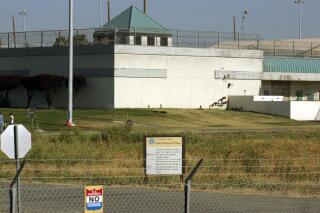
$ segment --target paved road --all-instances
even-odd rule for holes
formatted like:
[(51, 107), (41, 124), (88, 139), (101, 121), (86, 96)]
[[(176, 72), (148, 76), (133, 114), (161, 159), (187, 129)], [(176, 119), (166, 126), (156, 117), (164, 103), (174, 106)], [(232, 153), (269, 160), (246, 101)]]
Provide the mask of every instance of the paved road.
[[(223, 193), (199, 192), (192, 192), (191, 197), (191, 212), (198, 213), (231, 213), (235, 212), (240, 213), (254, 213), (258, 212), (265, 213), (313, 213), (320, 212), (320, 198), (305, 198), (291, 197), (269, 196), (243, 195), (239, 195)], [(134, 213), (176, 213), (183, 212), (184, 196), (182, 191), (175, 189), (149, 189), (125, 187), (105, 187), (104, 205), (105, 212), (110, 213), (116, 212), (125, 213), (131, 212)], [(22, 213), (82, 213), (84, 208), (83, 187), (65, 187), (38, 185), (26, 185), (21, 192), (22, 198)], [(9, 202), (8, 191), (2, 191), (4, 187), (0, 186), (0, 212), (9, 212)]]

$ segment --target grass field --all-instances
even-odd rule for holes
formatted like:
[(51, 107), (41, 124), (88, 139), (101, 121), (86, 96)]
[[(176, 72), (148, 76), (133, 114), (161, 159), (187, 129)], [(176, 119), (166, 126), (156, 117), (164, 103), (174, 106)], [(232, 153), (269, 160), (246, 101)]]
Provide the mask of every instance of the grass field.
[[(77, 127), (71, 130), (65, 127), (65, 112), (61, 110), (39, 110), (35, 122), (35, 130), (45, 130), (33, 132), (33, 146), (26, 158), (30, 160), (27, 164), (23, 177), (57, 177), (46, 181), (78, 183), (78, 179), (70, 179), (70, 177), (82, 178), (80, 182), (85, 182), (84, 176), (94, 177), (98, 183), (107, 184), (135, 184), (143, 182), (143, 135), (163, 133), (170, 134), (180, 133), (186, 137), (186, 158), (188, 170), (193, 167), (198, 159), (205, 158), (204, 164), (195, 180), (198, 184), (215, 184), (215, 189), (237, 188), (286, 192), (301, 194), (320, 194), (318, 188), (304, 186), (303, 184), (317, 184), (320, 179), (320, 135), (319, 131), (320, 125), (316, 122), (298, 122), (286, 118), (245, 112), (198, 110), (176, 110), (172, 109), (161, 112), (153, 110), (125, 109), (121, 110), (75, 110), (75, 120)], [(0, 178), (11, 177), (14, 173), (14, 164), (4, 162), (7, 158), (0, 153), (0, 173)], [(30, 128), (30, 120), (26, 115), (25, 110), (13, 110), (17, 123), (22, 123)], [(164, 177), (154, 178), (155, 183), (166, 183), (179, 182), (179, 178), (172, 179)], [(6, 116), (12, 110), (2, 109), (1, 112)], [(133, 121), (133, 126), (124, 125), (128, 119)], [(257, 185), (256, 183), (272, 183), (265, 186)]]
[[(248, 130), (252, 129), (257, 130), (286, 130), (291, 129), (295, 130), (308, 129), (315, 129), (320, 128), (320, 123), (314, 122), (300, 122), (291, 120), (287, 118), (261, 114), (246, 112), (240, 112), (213, 110), (180, 110), (170, 109), (166, 110), (138, 109), (120, 109), (116, 110), (75, 110), (74, 115), (74, 119), (77, 126), (75, 129), (82, 130), (98, 130), (121, 125), (121, 123), (125, 123), (128, 119), (133, 121), (133, 128), (137, 131), (150, 131), (175, 133), (176, 132), (204, 132), (232, 130)], [(66, 112), (62, 110), (38, 110), (34, 123), (34, 130), (38, 129), (48, 131), (57, 131), (66, 130), (65, 124), (66, 118)], [(26, 110), (22, 109), (1, 109), (1, 112), (8, 118), (8, 113), (13, 112), (15, 116), (16, 123), (20, 123), (25, 124), (31, 130), (31, 120), (27, 116)]]

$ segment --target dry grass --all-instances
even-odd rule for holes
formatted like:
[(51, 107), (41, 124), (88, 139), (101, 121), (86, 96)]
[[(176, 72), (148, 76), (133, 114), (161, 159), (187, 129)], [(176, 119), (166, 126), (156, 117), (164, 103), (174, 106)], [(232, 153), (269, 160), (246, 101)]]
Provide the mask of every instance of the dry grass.
[[(320, 165), (320, 158), (318, 157), (320, 149), (320, 134), (316, 131), (313, 132), (275, 133), (214, 133), (210, 134), (186, 133), (186, 152), (187, 174), (200, 158), (205, 158), (204, 162), (193, 182), (199, 189), (214, 190), (233, 190), (278, 192), (282, 194), (319, 195)], [(131, 184), (144, 184), (143, 157), (143, 134), (133, 131), (128, 127), (122, 126), (117, 128), (104, 129), (96, 133), (83, 133), (79, 131), (71, 132), (62, 132), (58, 134), (34, 134), (33, 150), (27, 156), (29, 160), (23, 174), (23, 180), (56, 183), (96, 183), (124, 185)], [(159, 184), (173, 184), (181, 182), (179, 177), (150, 177), (150, 183)], [(5, 178), (14, 175), (14, 163), (0, 163), (1, 177)]]

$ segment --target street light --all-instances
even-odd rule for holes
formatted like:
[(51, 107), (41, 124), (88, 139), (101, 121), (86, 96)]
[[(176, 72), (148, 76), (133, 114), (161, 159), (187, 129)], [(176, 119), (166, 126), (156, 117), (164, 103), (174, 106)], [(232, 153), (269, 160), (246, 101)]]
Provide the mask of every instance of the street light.
[(300, 41), (302, 37), (302, 21), (301, 21), (302, 19), (301, 8), (304, 3), (304, 0), (296, 0), (293, 2), (299, 5), (299, 37)]
[(248, 10), (243, 10), (242, 13), (242, 20), (241, 27), (242, 35), (244, 35), (245, 27), (245, 20), (248, 14)]
[(99, 19), (100, 27), (101, 29), (102, 27), (102, 21), (103, 23), (102, 16), (102, 12), (103, 14), (102, 9), (102, 0), (99, 0), (99, 17), (100, 21)]
[(26, 32), (26, 16), (29, 15), (27, 11), (28, 10), (23, 9), (25, 10), (20, 11), (19, 14), (19, 15), (23, 17), (23, 31)]
[(71, 127), (74, 126), (75, 126), (73, 122), (73, 0), (69, 0), (69, 69), (68, 88), (68, 111), (67, 126)]

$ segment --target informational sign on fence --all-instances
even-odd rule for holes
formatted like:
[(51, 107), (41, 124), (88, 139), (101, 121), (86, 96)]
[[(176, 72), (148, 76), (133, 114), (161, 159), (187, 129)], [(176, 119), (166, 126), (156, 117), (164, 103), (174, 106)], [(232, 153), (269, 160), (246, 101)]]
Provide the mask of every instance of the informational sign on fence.
[(184, 168), (185, 146), (184, 137), (178, 136), (174, 136), (170, 137), (166, 136), (158, 136), (156, 137), (145, 137), (144, 145), (145, 167), (145, 171), (146, 175), (182, 175), (184, 172)]
[(103, 192), (104, 194), (103, 186), (86, 186), (85, 189), (85, 213), (103, 213)]

